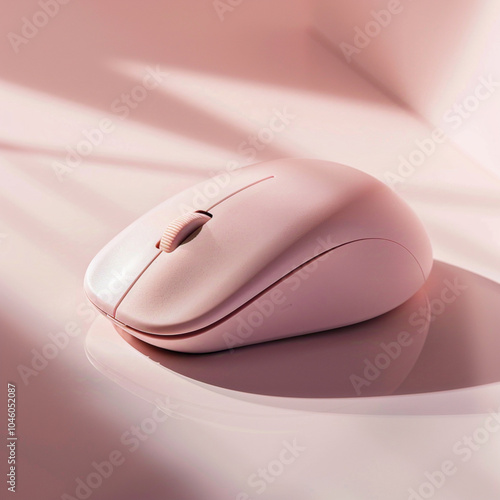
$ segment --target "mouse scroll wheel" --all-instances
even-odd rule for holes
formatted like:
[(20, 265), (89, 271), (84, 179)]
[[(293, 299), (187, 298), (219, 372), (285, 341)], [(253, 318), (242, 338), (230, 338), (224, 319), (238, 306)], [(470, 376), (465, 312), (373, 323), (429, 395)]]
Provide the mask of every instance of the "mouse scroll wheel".
[(177, 218), (172, 222), (169, 225), (164, 232), (159, 244), (159, 248), (163, 251), (170, 253), (176, 249), (187, 237), (211, 219), (212, 215), (207, 212), (198, 211), (196, 212), (188, 213)]

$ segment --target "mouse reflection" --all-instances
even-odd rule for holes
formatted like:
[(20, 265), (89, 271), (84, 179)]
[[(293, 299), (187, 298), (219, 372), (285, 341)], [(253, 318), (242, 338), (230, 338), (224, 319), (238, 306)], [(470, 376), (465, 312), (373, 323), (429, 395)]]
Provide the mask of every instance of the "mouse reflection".
[[(398, 308), (380, 317), (361, 323), (333, 330), (206, 354), (189, 354), (163, 350), (142, 342), (117, 328), (117, 332), (135, 348), (153, 360), (182, 375), (216, 386), (249, 393), (278, 396), (310, 398), (376, 396), (394, 393), (410, 372), (418, 358), (426, 339), (429, 322), (429, 303), (423, 290)], [(416, 310), (422, 314), (414, 325), (410, 324), (409, 318)]]
[[(187, 354), (158, 349), (114, 328), (111, 323), (102, 318), (92, 328), (87, 337), (87, 353), (94, 365), (123, 385), (140, 384), (138, 374), (156, 363), (182, 378), (225, 390), (256, 395), (295, 398), (363, 398), (428, 393), (478, 386), (500, 381), (500, 338), (498, 327), (500, 316), (500, 285), (480, 276), (447, 264), (435, 262), (431, 275), (424, 288), (395, 310), (365, 322), (334, 330), (207, 354)], [(128, 348), (129, 353), (142, 354), (121, 363), (118, 346)]]

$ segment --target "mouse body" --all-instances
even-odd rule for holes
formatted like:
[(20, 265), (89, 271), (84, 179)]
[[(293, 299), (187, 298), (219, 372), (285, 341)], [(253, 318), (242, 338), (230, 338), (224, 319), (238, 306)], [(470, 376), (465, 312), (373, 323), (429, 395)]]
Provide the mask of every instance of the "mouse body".
[(221, 174), (173, 196), (134, 222), (107, 244), (92, 261), (85, 276), (84, 287), (89, 300), (119, 328), (150, 344), (181, 352), (210, 352), (341, 327), (378, 316), (402, 304), (418, 291), (429, 275), (432, 265), (432, 250), (425, 228), (409, 206), (386, 185), (369, 175), (353, 168), (322, 160), (285, 159), (264, 162)]

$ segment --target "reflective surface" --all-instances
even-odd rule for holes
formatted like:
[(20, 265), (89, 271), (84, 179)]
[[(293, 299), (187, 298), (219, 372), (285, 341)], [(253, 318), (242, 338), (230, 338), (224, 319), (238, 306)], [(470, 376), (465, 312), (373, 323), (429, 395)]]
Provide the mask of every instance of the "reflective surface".
[[(500, 212), (497, 127), (487, 117), (499, 118), (500, 93), (496, 91), (450, 140), (441, 143), (416, 169), (407, 169), (403, 160), (420, 156), (416, 141), (427, 144), (432, 128), (310, 33), (316, 6), (306, 0), (243, 1), (219, 18), (212, 2), (57, 2), (59, 11), (15, 52), (8, 34), (22, 35), (25, 20), (45, 21), (40, 1), (10, 2), (0, 20), (0, 101), (0, 302), (2, 377), (17, 387), (17, 499), (164, 500), (291, 500), (406, 500), (419, 488), (434, 500), (499, 500), (500, 437), (488, 412), (499, 412), (497, 357)], [(111, 238), (147, 211), (183, 189), (242, 165), (284, 157), (318, 158), (345, 163), (392, 184), (419, 215), (431, 237), (435, 258), (455, 266), (439, 265), (433, 290), (427, 290), (429, 304), (442, 293), (441, 273), (470, 285), (430, 323), (427, 335), (417, 332), (427, 322), (419, 313), (413, 326), (395, 316), (353, 329), (205, 357), (181, 357), (128, 342), (100, 320), (85, 298), (81, 284), (89, 262)], [(434, 10), (431, 0), (408, 6), (360, 55), (365, 61), (381, 61), (380, 71), (396, 82), (436, 82), (397, 58), (408, 49), (427, 62), (429, 40), (440, 38), (457, 82), (465, 45), (450, 43), (465, 34), (475, 40), (469, 59), (479, 75), (496, 75), (497, 45), (491, 40), (491, 65), (478, 60), (487, 30), (499, 18), (485, 13), (494, 0), (472, 6), (448, 2), (453, 15), (442, 32), (438, 17), (414, 16), (415, 10)], [(349, 375), (364, 377), (365, 358), (374, 363), (381, 342), (394, 339), (400, 327), (416, 339), (357, 395)], [(386, 9), (388, 1), (376, 4), (332, 5), (338, 36), (352, 42), (353, 28), (371, 19), (371, 9)], [(447, 99), (438, 99), (439, 89), (418, 93), (435, 104), (461, 103), (468, 95), (453, 92), (448, 75), (442, 75)], [(68, 150), (88, 152), (87, 135), (94, 137), (104, 117), (113, 123), (89, 154), (67, 162)], [(386, 42), (412, 24), (426, 43), (396, 46)], [(449, 460), (457, 467), (439, 488), (428, 489), (428, 476)], [(289, 122), (267, 142), (277, 113)], [(153, 73), (159, 84), (144, 95), (142, 80)], [(478, 137), (468, 148), (476, 160), (463, 153), (460, 136)], [(110, 473), (105, 463), (115, 451), (122, 455)], [(2, 474), (6, 473), (6, 446), (1, 447)], [(429, 60), (443, 70), (441, 57)], [(123, 96), (135, 95), (127, 106)]]
[(185, 416), (206, 412), (205, 420), (211, 421), (210, 413), (223, 414), (227, 425), (245, 414), (245, 401), (277, 408), (287, 408), (315, 412), (382, 414), (426, 414), (483, 412), (495, 406), (500, 388), (500, 365), (497, 360), (500, 349), (500, 335), (497, 329), (500, 319), (500, 311), (494, 306), (500, 299), (500, 286), (484, 278), (446, 264), (435, 262), (430, 278), (423, 289), (407, 302), (393, 311), (372, 320), (340, 329), (209, 354), (193, 355), (167, 351), (146, 344), (118, 330), (106, 318), (98, 318), (89, 331), (86, 342), (86, 351), (90, 361), (101, 372), (135, 394), (152, 402), (161, 397), (177, 402)]

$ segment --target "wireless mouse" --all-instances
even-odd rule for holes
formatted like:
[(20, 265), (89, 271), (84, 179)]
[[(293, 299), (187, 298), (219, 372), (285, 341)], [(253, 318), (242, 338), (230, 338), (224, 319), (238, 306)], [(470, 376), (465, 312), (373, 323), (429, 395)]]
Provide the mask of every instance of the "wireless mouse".
[(150, 211), (122, 231), (99, 252), (87, 269), (84, 285), (89, 300), (121, 330), (155, 346), (183, 352), (210, 352), (336, 328), (370, 319), (397, 307), (416, 293), (428, 277), (432, 266), (432, 250), (425, 228), (412, 210), (396, 193), (372, 176), (350, 167), (322, 160), (284, 159), (260, 163), (220, 174), (174, 196)]

